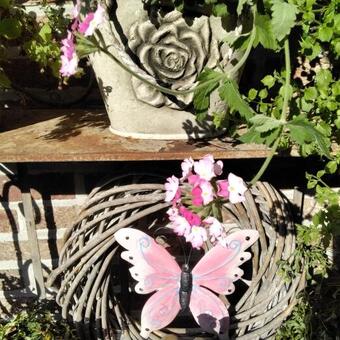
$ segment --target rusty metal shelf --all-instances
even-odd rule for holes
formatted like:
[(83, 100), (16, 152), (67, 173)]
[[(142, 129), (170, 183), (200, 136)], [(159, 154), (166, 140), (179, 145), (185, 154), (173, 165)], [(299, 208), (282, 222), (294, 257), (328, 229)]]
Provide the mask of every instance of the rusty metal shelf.
[(161, 160), (180, 160), (189, 156), (197, 158), (209, 153), (220, 159), (258, 158), (266, 157), (269, 151), (265, 147), (257, 145), (237, 145), (225, 137), (208, 141), (176, 141), (138, 140), (116, 136), (109, 131), (109, 124), (107, 116), (102, 110), (81, 110), (77, 109), (59, 110), (39, 110), (25, 111), (18, 120), (10, 117), (10, 113), (5, 114), (10, 118), (1, 125), (0, 140), (0, 162), (7, 163), (46, 162), (109, 161)]

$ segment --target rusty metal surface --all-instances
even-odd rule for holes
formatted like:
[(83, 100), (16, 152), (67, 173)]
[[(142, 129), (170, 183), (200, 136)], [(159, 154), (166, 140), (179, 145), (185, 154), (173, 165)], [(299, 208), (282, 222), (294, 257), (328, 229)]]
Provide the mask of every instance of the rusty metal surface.
[(225, 138), (208, 141), (197, 141), (193, 142), (183, 141), (175, 141), (139, 140), (121, 137), (112, 134), (108, 129), (109, 123), (106, 113), (98, 110), (70, 110), (36, 110), (26, 111), (20, 119), (5, 119), (1, 127), (0, 140), (0, 162), (6, 163), (17, 162), (40, 162), (105, 161), (150, 160), (180, 160), (189, 156), (197, 158), (209, 153), (220, 159), (253, 158), (267, 157), (268, 149), (257, 145), (238, 145)]

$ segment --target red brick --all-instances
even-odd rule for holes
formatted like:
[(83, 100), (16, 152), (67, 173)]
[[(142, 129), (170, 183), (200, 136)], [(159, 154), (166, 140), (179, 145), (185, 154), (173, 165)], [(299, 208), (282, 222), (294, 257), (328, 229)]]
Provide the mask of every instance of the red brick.
[[(31, 258), (31, 249), (29, 241), (21, 241), (19, 242), (4, 242), (0, 243), (1, 250), (0, 255), (0, 261), (16, 260), (20, 266), (21, 261), (25, 262)], [(42, 261), (43, 260), (50, 259), (54, 259), (58, 258), (59, 253), (63, 243), (63, 239), (56, 240), (50, 239), (52, 240), (39, 240), (39, 248)], [(1, 268), (0, 271), (1, 274)]]
[(79, 210), (79, 206), (74, 205), (69, 207), (52, 207), (49, 203), (44, 207), (39, 208), (38, 212), (36, 208), (36, 228), (39, 229), (45, 229), (43, 228), (51, 229), (70, 228), (76, 220)]
[(17, 211), (13, 209), (3, 209), (5, 210), (0, 209), (0, 232), (13, 232), (17, 233), (18, 231), (18, 218)]
[(9, 202), (20, 201), (21, 199), (21, 192), (16, 182), (11, 181), (8, 177), (4, 175), (0, 175), (0, 196), (1, 194), (0, 201), (3, 202)]

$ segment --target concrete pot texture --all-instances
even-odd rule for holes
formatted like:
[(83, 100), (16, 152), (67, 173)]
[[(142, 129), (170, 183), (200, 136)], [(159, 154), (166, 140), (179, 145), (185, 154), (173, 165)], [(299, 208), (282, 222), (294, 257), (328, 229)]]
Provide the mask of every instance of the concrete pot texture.
[[(100, 29), (107, 46), (114, 45), (109, 50), (131, 69), (151, 82), (173, 90), (190, 90), (196, 86), (198, 75), (206, 68), (217, 69), (218, 65), (227, 71), (242, 56), (241, 52), (232, 50), (226, 43), (220, 42), (226, 34), (226, 22), (217, 17), (201, 15), (188, 17), (175, 10), (166, 13), (158, 11), (151, 12), (146, 10), (141, 0), (117, 0), (115, 9), (110, 11), (110, 19)], [(110, 121), (110, 130), (115, 134), (122, 136), (143, 139), (181, 140), (213, 137), (222, 133), (222, 130), (216, 130), (211, 122), (211, 115), (202, 123), (197, 123), (193, 105), (193, 92), (179, 95), (168, 95), (149, 85), (127, 72), (108, 56), (101, 52), (96, 52), (90, 57)], [(216, 90), (210, 96), (210, 113), (228, 109), (219, 97)], [(236, 73), (235, 78), (240, 77)]]

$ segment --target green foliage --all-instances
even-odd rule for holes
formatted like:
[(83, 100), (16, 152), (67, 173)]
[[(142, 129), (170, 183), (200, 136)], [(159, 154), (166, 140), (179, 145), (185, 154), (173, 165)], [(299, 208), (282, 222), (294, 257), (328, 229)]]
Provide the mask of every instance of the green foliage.
[(284, 38), (290, 33), (291, 29), (295, 24), (296, 20), (297, 9), (295, 5), (290, 3), (285, 2), (282, 0), (273, 0), (271, 9), (272, 11), (272, 19), (271, 21), (273, 33), (276, 39), (280, 41)]
[(311, 223), (297, 226), (297, 247), (290, 259), (279, 262), (279, 272), (288, 282), (304, 271), (309, 286), (288, 319), (283, 325), (277, 334), (276, 339), (333, 339), (333, 335), (340, 333), (340, 311), (338, 307), (340, 296), (340, 287), (331, 287), (326, 280), (332, 265), (331, 261), (327, 254), (327, 250), (336, 236), (340, 235), (340, 192), (329, 187), (323, 180), (323, 176), (336, 173), (340, 165), (340, 153), (326, 164), (325, 169), (318, 171), (316, 175), (307, 174), (308, 184), (308, 189), (314, 189), (316, 200), (320, 207), (319, 211), (313, 216)]
[(43, 23), (38, 22), (33, 16), (26, 12), (25, 8), (17, 3), (13, 0), (0, 0), (0, 87), (7, 88), (11, 86), (11, 81), (4, 71), (5, 67), (8, 62), (8, 50), (13, 46), (21, 46), (24, 53), (32, 60), (38, 63), (43, 70), (49, 69), (55, 77), (59, 77), (60, 59), (60, 38), (64, 36), (70, 21), (64, 15), (64, 10), (62, 7), (54, 8), (48, 6), (44, 7), (46, 18)]
[(62, 321), (57, 321), (52, 314), (48, 312), (34, 311), (27, 312), (25, 311), (14, 316), (14, 318), (6, 323), (0, 323), (0, 340), (48, 340), (77, 339), (74, 330), (71, 329), (69, 325)]

